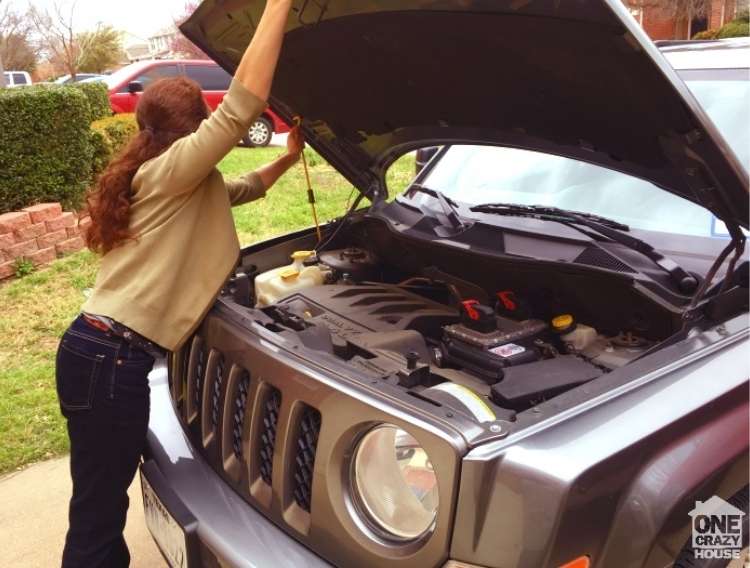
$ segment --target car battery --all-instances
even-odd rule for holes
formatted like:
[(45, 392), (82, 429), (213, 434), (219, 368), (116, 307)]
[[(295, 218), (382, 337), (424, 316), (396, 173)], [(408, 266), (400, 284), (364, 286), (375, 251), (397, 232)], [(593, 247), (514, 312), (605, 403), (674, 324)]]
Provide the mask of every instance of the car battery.
[(443, 363), (464, 368), (491, 384), (503, 379), (503, 368), (539, 360), (542, 356), (533, 341), (547, 330), (547, 324), (542, 321), (533, 319), (518, 321), (495, 315), (493, 309), (471, 301), (464, 303), (461, 323), (444, 326), (440, 349)]

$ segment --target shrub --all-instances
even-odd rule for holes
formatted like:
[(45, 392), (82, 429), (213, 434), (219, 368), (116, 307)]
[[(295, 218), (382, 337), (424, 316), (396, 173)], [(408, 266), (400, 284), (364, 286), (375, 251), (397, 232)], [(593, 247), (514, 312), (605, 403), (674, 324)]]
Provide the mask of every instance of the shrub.
[(93, 148), (93, 156), (92, 173), (94, 178), (104, 169), (111, 159), (115, 155), (123, 148), (138, 131), (137, 123), (133, 114), (119, 114), (114, 116), (93, 122), (91, 126), (91, 141)]
[(90, 106), (81, 89), (36, 86), (19, 89), (0, 89), (0, 213), (16, 210), (38, 202), (59, 201), (66, 207), (78, 207), (89, 183), (91, 173), (92, 151), (90, 131)]
[(21, 278), (28, 275), (32, 274), (35, 270), (35, 266), (32, 261), (24, 257), (19, 257), (13, 262), (14, 273), (17, 278)]
[(724, 25), (718, 32), (717, 37), (719, 39), (738, 37), (745, 37), (750, 35), (750, 22), (738, 19)]
[(114, 116), (93, 122), (91, 126), (93, 130), (101, 132), (107, 137), (112, 146), (113, 154), (118, 152), (138, 133), (138, 128), (134, 114), (119, 114)]
[(709, 30), (702, 31), (695, 34), (692, 39), (695, 40), (711, 40), (716, 39), (719, 32), (719, 29), (711, 29)]
[(108, 90), (106, 86), (103, 82), (92, 82), (90, 83), (75, 83), (69, 86), (78, 89), (86, 96), (90, 107), (90, 122), (112, 116), (112, 112), (109, 99)]

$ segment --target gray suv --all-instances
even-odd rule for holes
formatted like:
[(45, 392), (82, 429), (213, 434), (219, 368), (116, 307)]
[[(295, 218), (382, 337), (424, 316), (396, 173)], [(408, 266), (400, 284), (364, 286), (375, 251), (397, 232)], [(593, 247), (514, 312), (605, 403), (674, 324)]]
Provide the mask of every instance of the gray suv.
[[(326, 2), (297, 2), (275, 80), (271, 108), (288, 121), (299, 114), (307, 141), (361, 192), (348, 214), (324, 227), (321, 240), (309, 229), (248, 247), (195, 336), (153, 378), (148, 458), (141, 469), (147, 522), (166, 559), (174, 566), (603, 567), (725, 566), (747, 552), (748, 418), (748, 262), (744, 247), (748, 219), (747, 42), (664, 45), (666, 57), (649, 41), (618, 0)], [(261, 0), (204, 1), (182, 30), (228, 71), (234, 70), (264, 6)], [(400, 155), (427, 145), (441, 148), (402, 195), (389, 199), (385, 172)]]

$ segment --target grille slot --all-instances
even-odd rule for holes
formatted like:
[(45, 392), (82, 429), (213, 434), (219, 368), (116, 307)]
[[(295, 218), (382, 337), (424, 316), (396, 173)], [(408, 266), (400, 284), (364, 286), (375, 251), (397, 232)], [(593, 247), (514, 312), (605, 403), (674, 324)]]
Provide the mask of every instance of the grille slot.
[(233, 404), (232, 425), (232, 446), (235, 457), (239, 460), (243, 459), (242, 436), (244, 425), (245, 411), (247, 404), (250, 385), (250, 374), (246, 371), (242, 371), (237, 388), (237, 393)]
[(223, 355), (220, 355), (215, 367), (213, 385), (211, 396), (211, 423), (214, 430), (216, 432), (219, 422), (219, 417), (221, 397), (221, 390), (225, 373), (225, 363)]
[(200, 343), (195, 361), (194, 377), (195, 375), (195, 386), (193, 392), (193, 403), (197, 414), (200, 415), (201, 403), (201, 398), (202, 388), (205, 377), (207, 358), (206, 350), (202, 341)]
[(574, 261), (576, 263), (602, 268), (625, 273), (635, 273), (635, 271), (622, 261), (603, 250), (596, 247), (586, 247)]
[(274, 387), (269, 386), (264, 398), (262, 409), (262, 417), (260, 428), (259, 444), (258, 448), (259, 470), (261, 477), (266, 484), (272, 485), (273, 457), (276, 438), (278, 419), (281, 406), (281, 394), (279, 390)]
[(305, 511), (310, 512), (313, 474), (317, 444), (321, 426), (321, 416), (319, 411), (306, 405), (300, 419), (295, 448), (293, 487), (293, 493), (296, 503)]

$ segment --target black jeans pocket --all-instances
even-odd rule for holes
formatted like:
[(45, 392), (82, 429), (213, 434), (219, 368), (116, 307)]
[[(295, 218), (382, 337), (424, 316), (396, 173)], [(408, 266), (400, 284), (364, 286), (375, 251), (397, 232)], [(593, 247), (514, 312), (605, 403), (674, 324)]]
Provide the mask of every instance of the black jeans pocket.
[(94, 354), (86, 353), (73, 347), (68, 339), (63, 339), (59, 347), (57, 357), (56, 376), (58, 396), (63, 409), (70, 411), (88, 410), (92, 408), (96, 384), (101, 374), (103, 362), (105, 358), (105, 354)]

